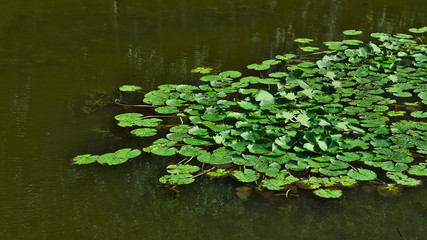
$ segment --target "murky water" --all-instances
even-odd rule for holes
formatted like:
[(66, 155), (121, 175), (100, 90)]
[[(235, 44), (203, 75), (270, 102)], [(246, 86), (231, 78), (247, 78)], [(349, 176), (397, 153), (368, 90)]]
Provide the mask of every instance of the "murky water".
[(113, 115), (121, 111), (119, 107), (108, 104), (121, 97), (115, 89), (124, 84), (140, 84), (148, 91), (163, 83), (196, 83), (197, 77), (189, 71), (197, 66), (209, 66), (219, 71), (231, 69), (245, 71), (246, 65), (270, 58), (279, 53), (295, 53), (296, 46), (292, 40), (297, 37), (309, 37), (318, 42), (342, 39), (341, 31), (348, 29), (359, 29), (365, 32), (405, 32), (410, 27), (418, 27), (427, 25), (427, 0), (394, 1), (324, 0), (209, 1), (205, 0), (153, 1), (80, 0), (10, 1), (1, 0), (0, 10), (0, 239), (403, 239), (398, 233), (397, 228), (406, 239), (425, 239), (427, 235), (427, 187), (408, 189), (399, 197), (390, 199), (381, 197), (369, 187), (347, 190), (341, 200), (327, 201), (314, 198), (310, 194), (283, 200), (272, 201), (255, 194), (246, 200), (240, 200), (235, 193), (237, 183), (223, 179), (213, 183), (206, 179), (182, 188), (179, 197), (169, 190), (160, 188), (157, 181), (172, 158), (153, 157), (147, 154), (118, 167), (88, 166), (80, 167), (71, 165), (70, 159), (77, 154), (110, 152), (125, 146), (143, 147), (147, 142), (134, 140), (114, 125)]

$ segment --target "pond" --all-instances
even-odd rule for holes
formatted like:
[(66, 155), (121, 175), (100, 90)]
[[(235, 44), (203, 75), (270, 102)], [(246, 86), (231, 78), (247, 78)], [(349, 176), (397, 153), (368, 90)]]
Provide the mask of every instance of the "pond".
[(124, 164), (113, 167), (71, 165), (71, 159), (78, 154), (89, 153), (100, 154), (126, 147), (143, 148), (150, 142), (146, 140), (136, 140), (117, 126), (113, 116), (123, 111), (113, 102), (123, 97), (116, 89), (123, 84), (141, 85), (147, 92), (162, 84), (196, 84), (200, 75), (191, 73), (191, 69), (201, 66), (211, 67), (216, 71), (237, 70), (245, 73), (247, 65), (271, 58), (278, 54), (296, 53), (298, 45), (292, 40), (299, 37), (313, 38), (316, 42), (343, 40), (342, 32), (347, 29), (355, 29), (371, 32), (406, 33), (410, 27), (421, 27), (427, 25), (427, 2), (423, 0), (396, 1), (328, 0), (208, 1), (204, 0), (156, 1), (56, 1), (10, 1), (3, 3), (0, 9), (0, 75), (2, 79), (0, 113), (0, 239), (285, 239), (422, 239), (427, 233), (427, 189), (425, 185), (417, 188), (406, 188), (402, 195), (394, 198), (381, 197), (374, 188), (368, 186), (347, 190), (340, 200), (323, 200), (308, 194), (273, 200), (254, 193), (248, 199), (240, 199), (236, 194), (236, 188), (242, 185), (229, 179), (216, 180), (213, 184), (208, 178), (202, 178), (192, 184), (179, 188), (179, 194), (161, 187), (157, 179), (165, 174), (165, 166), (174, 159), (144, 154)]

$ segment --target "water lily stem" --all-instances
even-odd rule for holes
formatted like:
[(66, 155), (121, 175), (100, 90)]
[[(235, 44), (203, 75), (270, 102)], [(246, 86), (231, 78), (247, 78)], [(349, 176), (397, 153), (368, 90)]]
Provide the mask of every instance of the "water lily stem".
[(120, 100), (116, 99), (115, 104), (128, 107), (145, 107), (154, 108), (159, 106), (147, 105), (132, 105), (124, 104), (120, 103)]
[(192, 157), (188, 159), (189, 160), (183, 163), (186, 164), (190, 162), (194, 157)]
[(287, 199), (289, 194), (289, 193), (291, 189), (289, 189), (286, 191), (286, 195), (285, 195)]
[(184, 159), (177, 163), (178, 165), (187, 160), (187, 158), (184, 158)]
[(353, 170), (358, 171), (356, 168), (351, 165), (352, 164), (347, 163)]
[(202, 175), (215, 169), (217, 167), (213, 167), (207, 170), (205, 170), (196, 175), (195, 175), (191, 178), (195, 178)]

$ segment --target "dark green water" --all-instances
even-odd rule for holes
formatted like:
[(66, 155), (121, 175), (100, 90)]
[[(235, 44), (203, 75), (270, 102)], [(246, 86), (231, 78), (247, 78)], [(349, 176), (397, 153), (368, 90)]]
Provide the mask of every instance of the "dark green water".
[(407, 239), (425, 239), (427, 235), (427, 188), (406, 189), (403, 195), (396, 198), (383, 198), (368, 186), (345, 191), (343, 198), (337, 201), (320, 200), (309, 194), (273, 202), (254, 193), (248, 200), (240, 200), (234, 192), (238, 184), (225, 179), (212, 183), (207, 178), (182, 188), (179, 197), (169, 190), (160, 188), (157, 179), (163, 175), (166, 164), (174, 159), (145, 155), (118, 167), (88, 166), (80, 167), (71, 165), (71, 160), (76, 154), (110, 152), (126, 146), (142, 147), (149, 143), (131, 138), (114, 125), (113, 115), (121, 111), (119, 107), (107, 104), (121, 97), (115, 90), (123, 84), (141, 84), (147, 91), (166, 83), (196, 83), (198, 77), (189, 71), (197, 66), (209, 66), (218, 71), (231, 69), (245, 71), (246, 65), (270, 58), (279, 53), (295, 53), (296, 46), (292, 40), (298, 37), (309, 37), (318, 42), (342, 39), (341, 31), (348, 29), (359, 29), (365, 32), (407, 32), (407, 28), (427, 25), (427, 2), (423, 0), (409, 0), (405, 1), (383, 0), (360, 1), (356, 0), (280, 0), (176, 1), (84, 0), (0, 1), (0, 239), (402, 239), (397, 232), (397, 227)]

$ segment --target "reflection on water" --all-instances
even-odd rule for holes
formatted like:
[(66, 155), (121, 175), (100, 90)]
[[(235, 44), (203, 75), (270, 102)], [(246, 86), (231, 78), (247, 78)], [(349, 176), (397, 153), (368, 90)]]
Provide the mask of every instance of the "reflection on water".
[(406, 190), (402, 196), (393, 199), (383, 198), (368, 187), (348, 190), (341, 201), (321, 201), (303, 193), (300, 197), (284, 200), (270, 200), (254, 193), (248, 200), (239, 200), (234, 191), (239, 184), (225, 179), (212, 183), (207, 178), (182, 188), (178, 198), (173, 192), (159, 187), (157, 180), (172, 159), (145, 155), (122, 166), (112, 167), (91, 166), (79, 167), (70, 165), (70, 159), (77, 154), (110, 152), (122, 147), (147, 145), (149, 140), (135, 140), (115, 126), (112, 116), (122, 110), (109, 104), (95, 104), (86, 114), (83, 110), (92, 92), (107, 93), (106, 100), (121, 97), (114, 90), (122, 84), (140, 84), (148, 91), (163, 83), (196, 83), (198, 77), (189, 71), (197, 66), (209, 66), (218, 71), (233, 69), (245, 71), (246, 65), (284, 53), (298, 53), (294, 39), (298, 37), (309, 37), (318, 42), (342, 39), (341, 32), (346, 29), (359, 29), (365, 32), (405, 32), (410, 27), (419, 27), (427, 24), (426, 0), (395, 1), (331, 0), (207, 1), (203, 0), (157, 1), (70, 1), (13, 1), (3, 2), (0, 11), (0, 112), (0, 212), (0, 239), (76, 239), (80, 238), (111, 239), (360, 239), (399, 239), (397, 227), (407, 239), (420, 239), (427, 234), (427, 192), (425, 187)]

